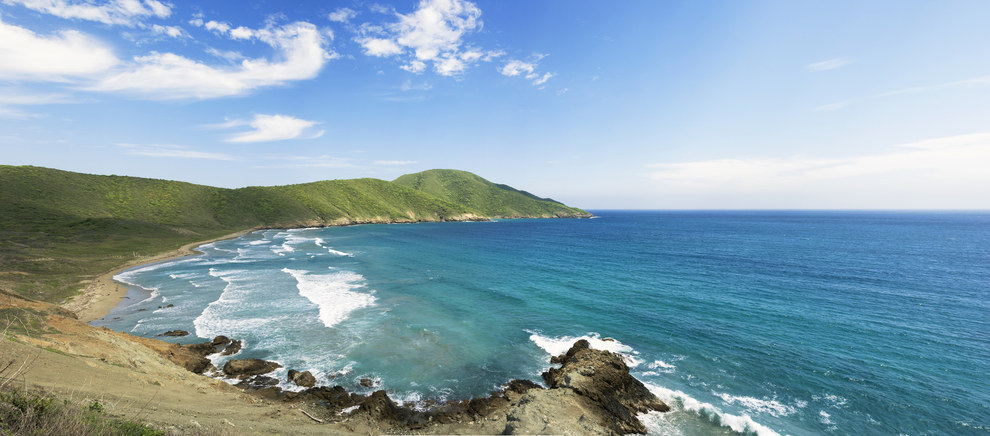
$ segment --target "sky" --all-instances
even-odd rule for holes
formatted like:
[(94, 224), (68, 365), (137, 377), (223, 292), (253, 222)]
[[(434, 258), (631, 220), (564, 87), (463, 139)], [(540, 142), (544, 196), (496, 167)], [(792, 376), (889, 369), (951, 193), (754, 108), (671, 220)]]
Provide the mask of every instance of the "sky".
[(990, 209), (990, 1), (581, 1), (330, 1), (0, 0), (0, 164), (41, 166), (87, 173), (150, 177), (232, 188), (366, 177), (388, 179), (433, 168), (454, 168), (587, 209)]

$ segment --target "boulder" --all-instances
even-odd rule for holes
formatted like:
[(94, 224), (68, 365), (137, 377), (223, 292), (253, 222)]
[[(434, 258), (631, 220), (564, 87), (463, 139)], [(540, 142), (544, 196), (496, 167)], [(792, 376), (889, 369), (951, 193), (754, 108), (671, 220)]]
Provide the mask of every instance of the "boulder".
[(374, 387), (375, 384), (373, 380), (368, 378), (361, 378), (359, 382), (360, 386), (368, 388), (373, 387)]
[(189, 335), (189, 332), (184, 330), (173, 330), (163, 333), (163, 336), (176, 337), (186, 336)]
[(230, 377), (235, 377), (241, 380), (254, 376), (267, 373), (281, 367), (279, 363), (253, 358), (247, 359), (232, 359), (225, 364), (223, 368), (223, 373)]
[(288, 370), (288, 380), (301, 387), (307, 387), (307, 388), (315, 386), (316, 380), (314, 376), (308, 371), (304, 371), (300, 372), (295, 370)]

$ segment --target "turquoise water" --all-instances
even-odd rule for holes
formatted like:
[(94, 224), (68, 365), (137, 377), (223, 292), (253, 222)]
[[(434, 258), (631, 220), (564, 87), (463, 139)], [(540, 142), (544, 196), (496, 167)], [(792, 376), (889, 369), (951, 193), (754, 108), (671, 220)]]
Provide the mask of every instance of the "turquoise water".
[[(675, 409), (670, 414), (643, 416), (654, 434), (756, 433), (761, 434), (990, 434), (990, 213), (766, 212), (649, 212), (597, 211), (599, 218), (580, 220), (505, 220), (493, 223), (436, 223), (263, 231), (201, 247), (203, 255), (126, 271), (117, 277), (133, 289), (126, 301), (98, 324), (148, 337), (179, 328), (194, 333), (175, 342), (199, 342), (219, 334), (246, 340), (239, 356), (278, 360), (286, 369), (312, 370), (323, 383), (362, 392), (383, 388), (399, 400), (454, 399), (486, 394), (511, 378), (539, 379), (551, 353), (563, 352), (576, 337), (616, 339), (592, 342), (625, 354), (634, 374)], [(361, 378), (374, 378), (377, 387), (360, 388)]]

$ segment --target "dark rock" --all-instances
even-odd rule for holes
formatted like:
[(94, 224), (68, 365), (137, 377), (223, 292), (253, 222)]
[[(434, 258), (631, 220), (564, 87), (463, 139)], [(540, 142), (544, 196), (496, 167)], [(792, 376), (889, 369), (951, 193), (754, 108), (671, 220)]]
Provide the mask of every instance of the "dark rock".
[(322, 386), (303, 390), (300, 394), (305, 395), (317, 400), (324, 402), (327, 407), (335, 410), (339, 410), (359, 404), (367, 398), (356, 394), (349, 394), (343, 387), (339, 386), (329, 387)]
[(360, 386), (368, 388), (372, 387), (375, 385), (374, 381), (368, 378), (361, 378), (359, 382)]
[(163, 336), (178, 337), (190, 335), (188, 331), (180, 330), (172, 330), (164, 333), (163, 332)]
[(614, 430), (620, 433), (646, 433), (646, 427), (637, 419), (636, 414), (651, 411), (667, 412), (670, 408), (649, 391), (641, 382), (630, 375), (628, 367), (619, 355), (611, 352), (592, 349), (586, 340), (580, 340), (565, 354), (557, 357), (562, 368), (552, 368), (542, 375), (550, 389), (571, 389), (602, 409), (605, 413)]
[(223, 366), (223, 371), (227, 376), (234, 377), (242, 380), (249, 377), (267, 373), (281, 367), (279, 363), (252, 358), (247, 359), (231, 359)]
[(288, 370), (288, 380), (301, 387), (312, 387), (316, 384), (316, 380), (314, 376), (308, 371), (303, 371), (301, 372), (293, 370)]
[(545, 389), (537, 383), (528, 380), (513, 379), (507, 385), (506, 390), (517, 393), (522, 394), (531, 389)]
[(241, 350), (243, 344), (241, 340), (231, 340), (231, 342), (229, 343), (221, 354), (222, 355), (226, 356), (235, 354)]
[(279, 383), (278, 379), (261, 375), (259, 375), (243, 380), (235, 385), (242, 388), (259, 389), (266, 388), (271, 386), (275, 386)]
[(227, 345), (231, 343), (231, 339), (225, 336), (219, 335), (221, 336), (217, 336), (213, 339), (211, 343), (216, 347), (226, 346)]
[(384, 390), (378, 390), (361, 403), (358, 412), (367, 414), (373, 419), (384, 422), (397, 423), (401, 421), (404, 415), (408, 415), (409, 411), (398, 406), (389, 398)]

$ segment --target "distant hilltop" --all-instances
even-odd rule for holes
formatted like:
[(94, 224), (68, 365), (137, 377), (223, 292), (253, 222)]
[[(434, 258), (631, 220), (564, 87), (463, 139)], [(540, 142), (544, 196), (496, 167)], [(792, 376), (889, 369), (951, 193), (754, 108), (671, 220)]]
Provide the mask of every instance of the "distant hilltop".
[(590, 213), (504, 185), (494, 183), (469, 172), (454, 170), (431, 170), (402, 176), (392, 182), (370, 178), (322, 181), (295, 185), (227, 189), (181, 182), (136, 177), (91, 175), (31, 166), (0, 166), (0, 287), (13, 288), (25, 296), (52, 301), (71, 296), (90, 277), (124, 263), (122, 259), (154, 255), (189, 243), (254, 228), (281, 228), (331, 226), (364, 223), (388, 223), (486, 220), (492, 218), (518, 218), (591, 217)]

